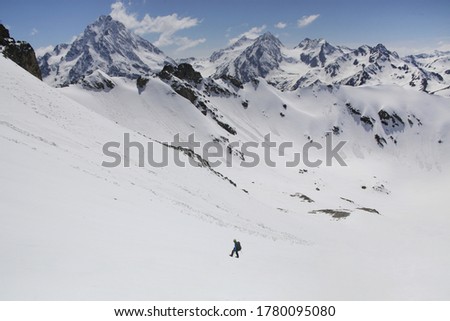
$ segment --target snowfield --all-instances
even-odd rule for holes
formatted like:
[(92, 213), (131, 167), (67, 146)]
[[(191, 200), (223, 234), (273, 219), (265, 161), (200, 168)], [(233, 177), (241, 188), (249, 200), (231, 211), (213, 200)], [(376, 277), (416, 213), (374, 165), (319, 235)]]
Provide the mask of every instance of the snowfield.
[[(258, 87), (249, 82), (235, 97), (212, 96), (208, 98), (224, 120), (237, 130), (237, 135), (231, 135), (158, 78), (151, 78), (144, 91), (139, 92), (134, 81), (116, 77), (110, 79), (116, 86), (109, 90), (85, 90), (79, 85), (56, 89), (38, 80), (0, 55), (0, 259), (0, 300), (450, 300), (450, 245), (448, 201), (450, 171), (450, 99), (395, 86), (337, 87), (312, 87), (289, 92), (280, 92), (261, 79)], [(162, 155), (162, 142), (169, 142), (177, 132), (185, 138), (193, 132), (202, 144), (221, 137), (238, 142), (261, 141), (268, 132), (277, 143), (291, 141), (298, 147), (311, 140), (323, 143), (326, 135), (335, 125), (338, 129), (333, 141), (347, 140), (342, 156), (348, 166), (287, 167), (281, 162), (294, 152), (282, 158), (274, 148), (270, 153), (278, 165), (271, 167), (261, 164), (253, 168), (241, 168), (238, 155), (233, 156), (234, 166), (214, 168), (187, 166), (139, 167), (135, 149), (132, 155), (130, 168), (100, 166), (107, 158), (101, 148), (109, 141), (123, 142), (123, 133), (130, 133), (132, 141), (143, 143), (153, 142), (155, 160)], [(229, 257), (235, 237), (243, 246), (239, 259)], [(169, 147), (169, 161), (177, 155), (187, 162), (189, 155)], [(384, 125), (380, 119), (380, 109), (392, 115)], [(387, 139), (382, 148), (373, 137), (377, 134)], [(323, 156), (322, 150), (311, 154), (313, 159)], [(403, 125), (394, 119), (394, 112), (403, 120)], [(248, 109), (241, 106), (247, 99)]]

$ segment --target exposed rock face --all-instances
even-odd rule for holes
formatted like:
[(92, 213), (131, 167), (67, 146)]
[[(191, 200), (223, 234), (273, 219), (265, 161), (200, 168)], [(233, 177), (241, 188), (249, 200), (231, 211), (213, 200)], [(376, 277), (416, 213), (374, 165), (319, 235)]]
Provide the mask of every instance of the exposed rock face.
[(4, 25), (0, 24), (0, 39), (4, 40), (2, 39), (6, 38), (10, 38), (9, 30), (4, 27)]
[(30, 44), (24, 41), (15, 41), (14, 38), (11, 38), (8, 30), (0, 23), (0, 44), (3, 48), (3, 54), (5, 57), (10, 59), (23, 68), (39, 79), (42, 80), (41, 72), (36, 58), (34, 50)]
[(219, 113), (218, 109), (211, 104), (207, 97), (216, 96), (230, 97), (232, 94), (229, 90), (219, 85), (211, 78), (204, 79), (201, 74), (192, 67), (192, 65), (186, 63), (182, 63), (177, 66), (169, 65), (165, 65), (163, 69), (157, 75), (160, 79), (169, 84), (176, 93), (190, 101), (203, 115), (211, 117), (217, 124), (229, 133), (233, 135), (237, 134), (236, 130), (233, 127), (221, 120), (223, 116)]
[(343, 54), (343, 51), (339, 48), (333, 46), (324, 40), (322, 39), (312, 39), (306, 38), (296, 47), (302, 49), (302, 53), (300, 55), (300, 60), (304, 63), (312, 67), (322, 67), (326, 66), (327, 61), (334, 55), (338, 54)]
[(164, 67), (162, 72), (167, 72), (171, 74), (172, 74), (180, 79), (196, 84), (198, 84), (201, 82), (202, 78), (201, 74), (193, 69), (192, 65), (185, 63), (181, 63), (183, 64), (180, 64), (176, 67), (169, 65), (167, 65)]

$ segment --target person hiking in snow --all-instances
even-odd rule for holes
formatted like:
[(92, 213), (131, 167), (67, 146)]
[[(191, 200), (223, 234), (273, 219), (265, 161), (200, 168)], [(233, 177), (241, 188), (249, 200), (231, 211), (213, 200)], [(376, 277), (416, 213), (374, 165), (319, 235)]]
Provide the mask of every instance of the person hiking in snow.
[(235, 239), (233, 240), (234, 244), (234, 247), (230, 255), (231, 257), (235, 254), (236, 254), (236, 258), (239, 258), (239, 252), (242, 248), (241, 247), (240, 242)]

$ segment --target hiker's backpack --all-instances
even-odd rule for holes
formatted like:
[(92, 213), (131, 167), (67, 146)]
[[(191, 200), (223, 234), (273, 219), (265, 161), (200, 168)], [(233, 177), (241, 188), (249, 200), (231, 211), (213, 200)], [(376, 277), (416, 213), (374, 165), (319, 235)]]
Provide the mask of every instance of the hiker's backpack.
[(237, 251), (241, 251), (242, 249), (240, 242), (236, 242), (236, 249)]

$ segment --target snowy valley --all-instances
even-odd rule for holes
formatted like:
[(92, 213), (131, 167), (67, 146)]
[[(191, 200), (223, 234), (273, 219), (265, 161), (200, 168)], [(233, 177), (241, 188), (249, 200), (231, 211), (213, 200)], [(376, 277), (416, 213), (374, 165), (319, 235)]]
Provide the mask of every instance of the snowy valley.
[[(101, 16), (70, 44), (61, 44), (38, 58), (43, 82), (0, 55), (0, 169), (0, 253), (3, 258), (0, 270), (0, 300), (449, 300), (450, 228), (447, 199), (450, 177), (450, 52), (403, 57), (381, 45), (352, 48), (335, 46), (322, 39), (305, 39), (294, 48), (287, 48), (269, 32), (255, 39), (244, 38), (206, 58), (174, 59), (109, 16)], [(345, 143), (341, 154), (346, 167), (333, 160), (331, 166), (285, 165), (306, 143), (326, 144), (327, 140)], [(185, 142), (192, 133), (201, 146), (214, 143), (225, 151), (219, 167), (213, 167), (199, 149), (183, 149), (172, 142), (177, 133)], [(141, 166), (137, 148), (132, 148), (129, 167), (124, 167), (124, 135), (146, 147), (155, 161), (168, 154), (169, 166)], [(260, 147), (251, 150), (261, 160), (257, 166), (243, 168), (242, 161), (252, 161), (239, 147), (248, 142), (262, 143), (267, 133), (276, 144), (269, 152), (276, 167), (262, 161), (268, 157)], [(117, 142), (122, 165), (110, 168), (101, 164), (112, 159), (103, 152), (107, 142)], [(233, 238), (240, 240), (243, 247), (240, 259), (230, 258)], [(325, 149), (312, 149), (311, 160), (326, 159)], [(294, 145), (283, 154), (280, 146), (288, 141)], [(187, 165), (180, 168), (173, 159), (182, 159)]]

